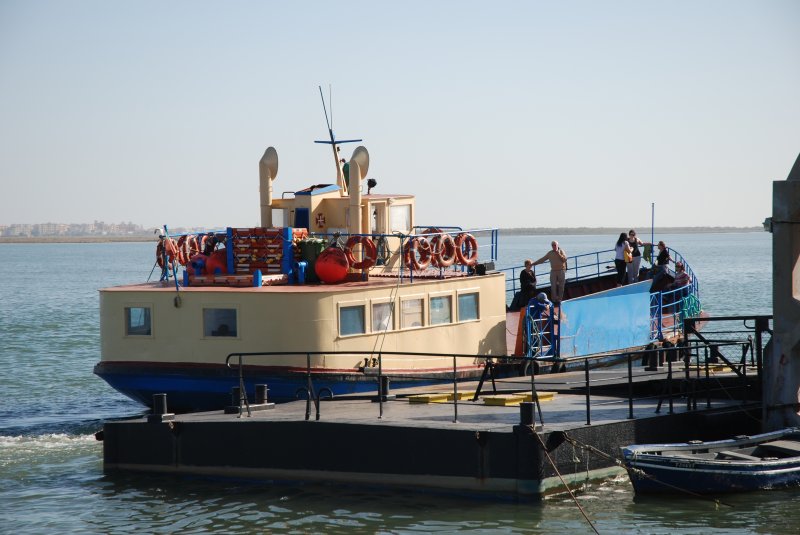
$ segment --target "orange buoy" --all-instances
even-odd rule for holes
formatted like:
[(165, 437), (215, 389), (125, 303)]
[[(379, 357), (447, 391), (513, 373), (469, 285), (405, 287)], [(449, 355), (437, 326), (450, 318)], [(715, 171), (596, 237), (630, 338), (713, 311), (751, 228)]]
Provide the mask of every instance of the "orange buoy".
[(460, 264), (465, 266), (472, 267), (477, 264), (478, 256), (478, 249), (477, 240), (469, 233), (458, 234), (455, 240), (455, 250), (457, 259)]
[(206, 260), (205, 265), (205, 274), (210, 275), (227, 274), (227, 251), (224, 247), (211, 253)]
[(350, 267), (345, 252), (336, 247), (327, 247), (316, 259), (314, 268), (315, 272), (319, 279), (326, 283), (331, 284), (337, 283), (344, 280)]
[(175, 260), (178, 256), (178, 248), (176, 242), (171, 238), (164, 238), (158, 241), (156, 252), (156, 257), (158, 266), (164, 269), (164, 258), (166, 255), (168, 267), (168, 269), (172, 269)]
[[(374, 266), (377, 259), (377, 249), (373, 241), (367, 236), (351, 236), (348, 240), (345, 246), (344, 252), (350, 268), (357, 270), (369, 269), (370, 267)], [(357, 262), (353, 254), (352, 250), (357, 244), (361, 244), (363, 251), (363, 260)]]
[(448, 234), (444, 233), (433, 237), (431, 241), (431, 246), (432, 262), (434, 266), (442, 268), (451, 266), (455, 263), (457, 250), (454, 239)]

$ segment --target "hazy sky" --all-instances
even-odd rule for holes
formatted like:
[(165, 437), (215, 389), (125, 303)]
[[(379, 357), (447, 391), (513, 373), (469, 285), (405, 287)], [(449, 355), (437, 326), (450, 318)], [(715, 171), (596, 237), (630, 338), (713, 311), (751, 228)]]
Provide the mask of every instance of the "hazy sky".
[[(800, 1), (418, 2), (144, 2), (0, 0), (0, 223), (131, 221), (148, 226), (247, 226), (259, 224), (258, 161), (268, 145), (276, 146), (281, 166), (274, 187), (276, 195), (336, 179), (328, 147), (312, 143), (327, 136), (317, 85), (333, 86), (334, 130), (339, 138), (362, 137), (372, 157), (369, 176), (379, 180), (376, 192), (417, 194), (419, 223), (470, 227), (593, 226), (649, 226), (651, 202), (656, 202), (656, 225), (756, 226), (771, 213), (772, 180), (785, 180), (800, 150)], [(342, 147), (348, 157), (355, 145)]]

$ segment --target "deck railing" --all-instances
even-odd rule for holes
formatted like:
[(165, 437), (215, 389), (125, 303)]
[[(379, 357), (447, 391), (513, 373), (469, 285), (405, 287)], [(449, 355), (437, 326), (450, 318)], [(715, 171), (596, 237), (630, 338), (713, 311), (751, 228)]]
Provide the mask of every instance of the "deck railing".
[[(383, 356), (398, 356), (445, 357), (451, 360), (453, 370), (449, 381), (452, 394), (453, 420), (457, 424), (459, 404), (475, 402), (485, 393), (483, 387), (491, 385), (491, 393), (529, 392), (539, 415), (539, 423), (543, 425), (546, 419), (538, 400), (538, 390), (543, 387), (585, 396), (585, 422), (591, 425), (593, 409), (627, 404), (627, 419), (635, 419), (636, 403), (650, 411), (660, 412), (665, 405), (669, 414), (676, 410), (676, 401), (681, 400), (688, 411), (712, 407), (712, 399), (744, 403), (759, 398), (765, 333), (771, 333), (769, 326), (772, 316), (738, 316), (703, 319), (711, 323), (726, 321), (743, 322), (744, 329), (715, 331), (704, 337), (693, 329), (694, 320), (687, 318), (685, 330), (695, 335), (680, 345), (665, 344), (661, 347), (618, 353), (623, 366), (609, 369), (596, 367), (601, 357), (583, 357), (583, 374), (562, 377), (557, 380), (549, 374), (536, 375), (535, 360), (528, 357), (499, 357), (487, 355), (398, 352), (385, 351), (269, 352), (231, 353), (226, 357), (226, 366), (238, 368), (239, 386), (246, 400), (247, 368), (268, 357), (293, 355), (306, 360), (306, 385), (302, 390), (306, 400), (305, 418), (309, 421), (314, 406), (317, 420), (321, 419), (321, 404), (326, 393), (331, 401), (343, 398), (334, 396), (327, 387), (318, 388), (314, 382), (314, 373), (322, 371), (311, 367), (311, 356), (322, 354), (366, 355), (377, 359), (376, 390), (371, 394), (363, 394), (377, 401), (377, 418), (384, 418), (384, 404), (396, 399), (407, 402), (402, 393), (395, 398), (389, 395), (387, 378), (399, 375), (383, 373)], [(460, 401), (459, 389), (464, 389), (458, 374), (460, 359), (483, 362), (484, 373), (474, 391), (470, 388), (471, 402)], [(529, 375), (514, 380), (506, 379), (498, 390), (495, 372), (504, 365), (528, 370)], [(625, 389), (626, 394), (603, 395), (600, 400), (595, 392), (606, 384)], [(641, 385), (652, 385), (656, 381), (661, 391), (641, 393)], [(725, 381), (714, 375), (717, 370), (734, 373)], [(431, 386), (430, 391), (441, 392), (441, 388)], [(240, 411), (240, 417), (246, 409), (245, 404)], [(724, 333), (728, 338), (715, 338)]]
[[(683, 319), (697, 316), (701, 310), (699, 287), (698, 281), (691, 267), (681, 254), (674, 249), (668, 248), (670, 255), (670, 263), (665, 267), (667, 274), (674, 278), (675, 274), (674, 264), (681, 262), (690, 278), (689, 285), (650, 293), (650, 337), (652, 341), (679, 336), (683, 331)], [(566, 284), (599, 277), (614, 271), (615, 250), (611, 249), (567, 257), (567, 267)], [(519, 272), (523, 270), (525, 266), (518, 266), (499, 270), (506, 274), (506, 303), (511, 303), (518, 287)], [(528, 328), (525, 343), (526, 347), (535, 347), (538, 343), (535, 331), (531, 333)], [(557, 330), (553, 344), (556, 348), (555, 354), (558, 355), (559, 335)], [(548, 276), (547, 280), (549, 285), (549, 270), (541, 276)], [(652, 272), (652, 267), (647, 271)]]

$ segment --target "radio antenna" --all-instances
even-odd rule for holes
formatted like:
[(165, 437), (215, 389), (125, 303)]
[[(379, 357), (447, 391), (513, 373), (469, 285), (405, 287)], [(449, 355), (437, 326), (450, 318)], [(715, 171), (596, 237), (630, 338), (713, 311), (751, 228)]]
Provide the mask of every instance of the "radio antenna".
[(332, 127), (332, 109), (330, 119), (329, 118), (326, 105), (324, 99), (324, 95), (320, 86), (318, 86), (329, 134), (329, 141), (315, 141), (315, 143), (330, 144), (332, 147), (333, 154), (337, 170), (337, 181), (343, 193), (347, 191), (347, 184), (344, 175), (343, 170), (338, 151), (338, 144), (357, 142), (361, 142), (363, 139), (336, 140)]

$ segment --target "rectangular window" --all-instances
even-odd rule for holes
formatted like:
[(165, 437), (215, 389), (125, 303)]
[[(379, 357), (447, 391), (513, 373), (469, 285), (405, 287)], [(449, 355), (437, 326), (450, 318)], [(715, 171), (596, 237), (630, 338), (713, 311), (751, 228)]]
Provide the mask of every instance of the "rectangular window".
[(152, 334), (151, 329), (151, 309), (148, 307), (125, 307), (125, 334), (128, 336), (149, 336)]
[(466, 293), (458, 295), (458, 313), (459, 321), (467, 321), (479, 319), (478, 297), (478, 293)]
[(404, 205), (394, 205), (390, 207), (390, 222), (391, 232), (407, 232), (410, 230), (411, 222), (411, 204), (406, 204)]
[(406, 328), (423, 327), (423, 299), (410, 299), (401, 301), (401, 328)]
[(452, 323), (452, 296), (446, 296), (430, 297), (430, 321), (431, 325)]
[(210, 308), (208, 309), (203, 309), (203, 331), (205, 337), (237, 337), (237, 310), (232, 308)]
[(345, 336), (345, 335), (364, 334), (365, 332), (365, 305), (358, 305), (356, 306), (343, 306), (339, 308), (340, 324), (340, 335)]
[(376, 333), (393, 330), (393, 317), (392, 302), (388, 302), (384, 303), (372, 303), (372, 332), (376, 332)]

